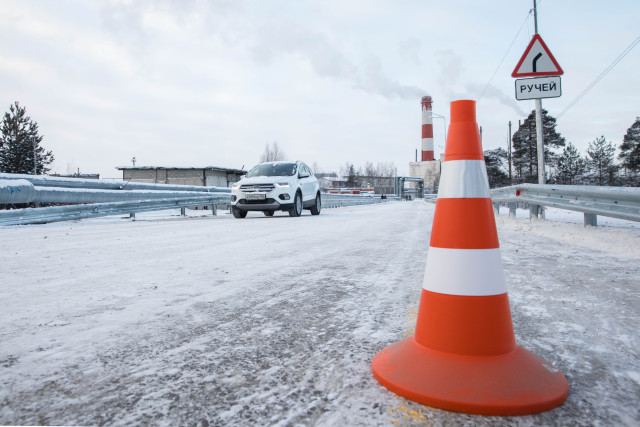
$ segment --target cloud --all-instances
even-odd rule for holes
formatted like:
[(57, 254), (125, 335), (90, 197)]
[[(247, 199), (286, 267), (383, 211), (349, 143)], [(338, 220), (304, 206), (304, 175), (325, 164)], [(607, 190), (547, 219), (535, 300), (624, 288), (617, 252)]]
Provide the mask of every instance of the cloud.
[(479, 103), (483, 99), (493, 99), (514, 110), (519, 116), (527, 116), (527, 113), (523, 110), (515, 99), (513, 94), (509, 95), (505, 94), (502, 90), (497, 87), (490, 84), (486, 86), (475, 84), (467, 84), (466, 87), (468, 91), (476, 94)]
[[(372, 54), (365, 55), (361, 61), (354, 61), (332, 34), (294, 20), (276, 19), (255, 21), (254, 16), (244, 11), (240, 3), (230, 0), (218, 0), (213, 2), (166, 0), (145, 0), (139, 1), (111, 0), (101, 9), (105, 26), (118, 37), (125, 41), (131, 50), (143, 56), (149, 52), (138, 52), (150, 34), (163, 33), (173, 39), (183, 33), (195, 33), (202, 37), (214, 37), (229, 47), (248, 52), (256, 64), (281, 66), (282, 59), (288, 56), (296, 57), (307, 63), (317, 76), (349, 83), (353, 88), (389, 98), (415, 99), (426, 93), (423, 89), (396, 81), (386, 73), (379, 59)], [(415, 38), (401, 43), (401, 48), (414, 62), (419, 60), (417, 53), (421, 42)]]
[(406, 40), (400, 41), (398, 45), (398, 52), (402, 57), (410, 62), (415, 65), (422, 65), (422, 60), (420, 59), (420, 55), (421, 41), (416, 38), (411, 38)]
[(291, 23), (279, 23), (261, 27), (256, 35), (256, 43), (251, 50), (255, 60), (261, 63), (273, 63), (281, 56), (288, 55), (295, 55), (309, 63), (313, 71), (319, 76), (347, 82), (354, 88), (389, 98), (415, 99), (425, 94), (424, 90), (414, 86), (401, 84), (386, 74), (378, 57), (372, 54), (366, 55), (361, 63), (355, 63), (343, 51), (338, 44), (325, 35), (318, 31), (314, 31)]
[(336, 45), (321, 33), (308, 30), (291, 22), (280, 22), (260, 26), (253, 35), (253, 45), (250, 49), (254, 59), (260, 63), (269, 64), (275, 61), (280, 57), (286, 55), (297, 55), (309, 63), (316, 74), (322, 77), (329, 77), (345, 79), (354, 72), (354, 66), (346, 57)]
[(138, 54), (144, 54), (145, 46), (159, 34), (167, 35), (173, 38), (183, 35), (205, 39), (209, 37), (218, 37), (229, 43), (234, 42), (241, 38), (244, 31), (242, 23), (245, 18), (242, 3), (232, 0), (209, 0), (205, 1), (193, 0), (109, 0), (101, 7), (101, 16), (104, 27)]
[(437, 80), (440, 87), (446, 92), (450, 93), (454, 91), (454, 88), (458, 81), (463, 71), (462, 60), (458, 55), (453, 52), (453, 50), (448, 49), (448, 50), (435, 51), (436, 62), (440, 68)]
[(411, 100), (419, 99), (427, 94), (425, 90), (416, 86), (404, 85), (394, 80), (385, 73), (379, 59), (371, 54), (364, 62), (362, 73), (360, 80), (356, 82), (358, 88), (390, 98), (412, 99)]

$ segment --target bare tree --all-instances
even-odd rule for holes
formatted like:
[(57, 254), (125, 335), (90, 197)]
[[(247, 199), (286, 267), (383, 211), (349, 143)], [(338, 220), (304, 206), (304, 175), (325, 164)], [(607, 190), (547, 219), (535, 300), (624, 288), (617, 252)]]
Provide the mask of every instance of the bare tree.
[(273, 142), (271, 146), (267, 143), (264, 151), (261, 157), (260, 162), (265, 162), (282, 161), (287, 160), (287, 157), (283, 150), (280, 148), (277, 142)]
[(314, 161), (311, 166), (311, 168), (314, 174), (318, 174), (323, 172), (322, 171), (317, 161)]
[(366, 161), (364, 167), (358, 167), (346, 161), (345, 165), (340, 167), (340, 175), (344, 177), (352, 176), (384, 177), (393, 177), (397, 175), (397, 168), (393, 162), (378, 162), (375, 166), (371, 161)]
[(397, 175), (397, 169), (394, 163), (392, 162), (378, 162), (376, 169), (376, 175), (374, 176), (385, 177), (392, 177)]
[(368, 161), (366, 163), (365, 161), (364, 171), (364, 175), (367, 176), (377, 176), (378, 171), (377, 170), (374, 166), (372, 162)]

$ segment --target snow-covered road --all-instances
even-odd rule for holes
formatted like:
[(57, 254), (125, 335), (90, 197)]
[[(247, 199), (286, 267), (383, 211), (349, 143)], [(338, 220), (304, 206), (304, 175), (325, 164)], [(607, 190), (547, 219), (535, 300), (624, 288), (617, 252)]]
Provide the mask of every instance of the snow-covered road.
[(107, 218), (70, 223), (0, 228), (0, 424), (317, 425), (388, 425), (395, 423), (510, 425), (571, 424), (639, 424), (640, 416), (640, 229), (608, 227), (589, 230), (574, 224), (509, 220), (503, 215), (497, 218), (517, 342), (555, 364), (569, 379), (570, 395), (564, 406), (547, 413), (523, 417), (481, 417), (436, 410), (398, 398), (379, 385), (371, 375), (370, 359), (382, 348), (412, 333), (422, 282), (434, 204), (416, 201), (328, 210), (317, 216), (234, 219), (229, 215), (182, 218), (178, 216), (139, 216), (137, 221)]

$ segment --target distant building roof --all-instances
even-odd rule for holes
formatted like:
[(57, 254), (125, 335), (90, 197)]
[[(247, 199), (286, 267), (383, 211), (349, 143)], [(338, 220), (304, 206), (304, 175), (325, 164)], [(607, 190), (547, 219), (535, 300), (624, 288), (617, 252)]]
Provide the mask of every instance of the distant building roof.
[(98, 174), (83, 173), (65, 174), (61, 174), (53, 173), (55, 174), (51, 174), (48, 176), (67, 178), (72, 178), (91, 179), (99, 179), (100, 175)]
[(241, 169), (218, 167), (214, 166), (194, 167), (186, 167), (164, 166), (119, 166), (115, 169), (122, 170), (156, 170), (160, 169), (165, 170), (207, 170), (222, 171), (231, 172), (239, 174), (245, 174), (248, 172)]

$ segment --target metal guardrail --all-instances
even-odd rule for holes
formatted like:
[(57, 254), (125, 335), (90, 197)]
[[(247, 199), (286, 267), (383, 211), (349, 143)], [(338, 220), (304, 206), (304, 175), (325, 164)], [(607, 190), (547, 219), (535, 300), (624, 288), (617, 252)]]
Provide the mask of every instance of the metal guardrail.
[(37, 187), (53, 187), (87, 189), (106, 190), (142, 190), (165, 191), (178, 191), (182, 192), (186, 191), (203, 193), (230, 193), (231, 189), (227, 187), (198, 186), (163, 184), (157, 184), (115, 180), (111, 181), (104, 181), (93, 179), (65, 178), (45, 175), (12, 174), (4, 173), (0, 173), (0, 180), (25, 180)]
[[(128, 201), (61, 206), (19, 209), (0, 211), (0, 225), (18, 225), (35, 224), (82, 219), (113, 215), (132, 214), (142, 212), (211, 205), (214, 216), (217, 212), (216, 206), (220, 204), (230, 204), (230, 194), (211, 194), (213, 195), (149, 200)], [(386, 200), (381, 198), (355, 195), (335, 195), (323, 194), (322, 208), (333, 208), (380, 203), (399, 200), (394, 196), (389, 196)]]
[(230, 188), (204, 187), (118, 182), (105, 182), (87, 179), (74, 179), (44, 176), (9, 174), (0, 174), (0, 204), (53, 203), (74, 205), (7, 210), (0, 212), (0, 225), (12, 225), (54, 222), (112, 215), (129, 214), (133, 216), (138, 212), (181, 208), (183, 216), (185, 207), (204, 206), (211, 206), (215, 216), (218, 204), (230, 204)]
[(598, 215), (634, 221), (640, 221), (640, 188), (636, 187), (579, 186), (569, 185), (556, 185), (523, 184), (495, 189), (491, 190), (491, 196), (494, 203), (494, 209), (499, 210), (499, 202), (505, 202), (509, 204), (510, 216), (515, 216), (516, 202), (525, 202), (529, 203), (530, 218), (536, 219), (543, 215), (540, 207), (545, 206), (555, 207), (584, 213), (584, 225), (596, 226)]
[(167, 199), (145, 200), (89, 204), (19, 209), (0, 211), (0, 225), (16, 225), (35, 224), (91, 218), (105, 216), (137, 213), (142, 212), (211, 205), (213, 214), (216, 214), (216, 205), (230, 202), (230, 195), (216, 195)]
[(229, 193), (197, 192), (188, 190), (182, 191), (167, 190), (161, 187), (155, 190), (118, 190), (106, 189), (51, 187), (34, 186), (31, 182), (22, 179), (14, 180), (6, 180), (0, 179), (0, 204), (48, 203), (63, 203), (67, 204), (84, 203), (97, 203), (129, 201), (191, 197), (199, 197), (211, 194), (227, 194)]
[[(113, 215), (117, 215), (176, 208), (181, 208), (184, 216), (184, 208), (198, 206), (212, 206), (213, 215), (217, 214), (217, 205), (230, 205), (230, 189), (224, 188), (220, 191), (213, 192), (218, 187), (201, 187), (152, 184), (102, 182), (94, 180), (82, 180), (43, 176), (4, 174), (0, 174), (0, 204), (47, 203), (68, 203), (74, 205), (6, 210), (0, 212), (0, 225), (13, 225), (55, 222)], [(397, 196), (389, 195), (383, 200), (380, 195), (342, 195), (324, 193), (322, 197), (322, 208), (332, 208), (379, 203), (400, 200)], [(128, 184), (124, 188), (119, 184)]]

